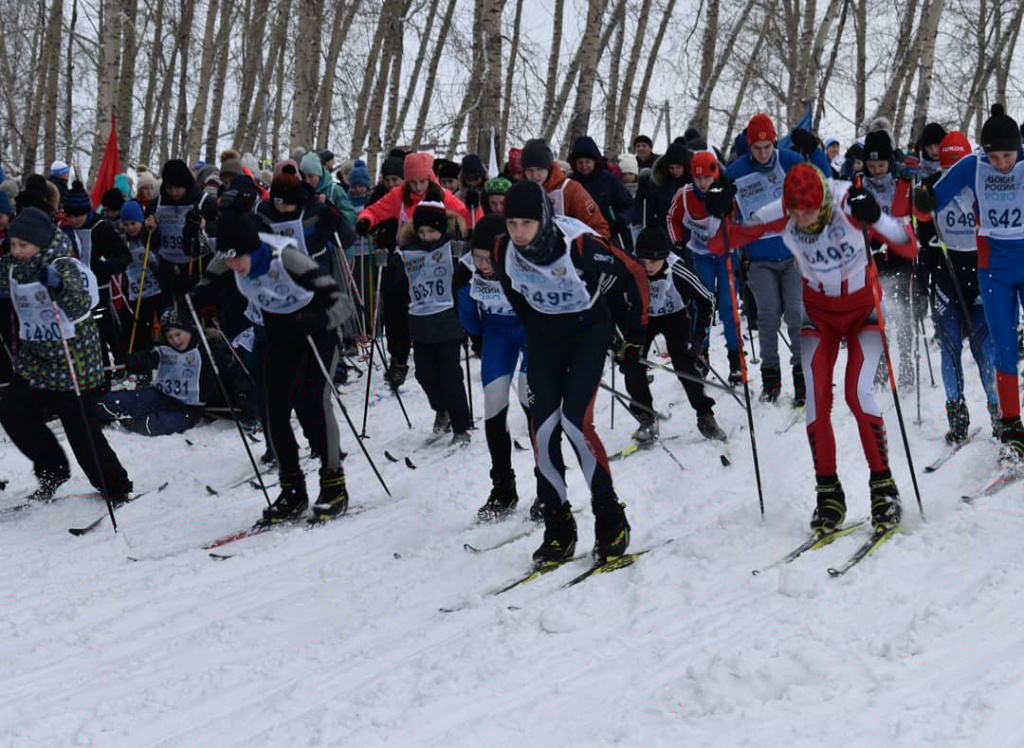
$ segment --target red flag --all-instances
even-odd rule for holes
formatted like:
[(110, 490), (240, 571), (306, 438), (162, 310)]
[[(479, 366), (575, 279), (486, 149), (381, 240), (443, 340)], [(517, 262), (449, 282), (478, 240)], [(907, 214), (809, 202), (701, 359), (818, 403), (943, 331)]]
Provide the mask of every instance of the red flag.
[(111, 118), (111, 129), (100, 167), (90, 194), (90, 198), (94, 209), (98, 209), (104, 193), (114, 187), (114, 178), (121, 173), (121, 169), (116, 130), (116, 115), (112, 113)]

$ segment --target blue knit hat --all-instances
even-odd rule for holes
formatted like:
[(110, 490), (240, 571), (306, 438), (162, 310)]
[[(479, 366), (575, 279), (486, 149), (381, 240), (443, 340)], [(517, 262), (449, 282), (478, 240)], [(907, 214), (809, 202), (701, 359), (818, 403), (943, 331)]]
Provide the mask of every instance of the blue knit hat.
[(81, 182), (76, 180), (63, 198), (62, 203), (64, 211), (67, 215), (79, 215), (88, 214), (92, 209), (91, 202), (89, 196)]
[(124, 203), (120, 212), (120, 219), (122, 223), (127, 222), (133, 222), (144, 223), (144, 216), (142, 208), (138, 202), (132, 200)]
[(350, 187), (359, 186), (363, 186), (369, 188), (371, 185), (370, 175), (366, 164), (361, 160), (357, 160), (354, 165), (348, 176), (348, 182)]
[(10, 198), (6, 192), (0, 190), (0, 214), (14, 215), (14, 210)]

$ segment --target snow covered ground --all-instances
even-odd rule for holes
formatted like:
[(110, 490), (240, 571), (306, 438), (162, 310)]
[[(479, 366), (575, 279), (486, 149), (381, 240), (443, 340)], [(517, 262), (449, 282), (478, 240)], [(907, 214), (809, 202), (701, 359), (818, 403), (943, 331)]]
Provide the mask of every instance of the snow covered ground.
[[(889, 393), (883, 393), (893, 466), (903, 494), (908, 530), (842, 579), (829, 579), (826, 568), (844, 560), (863, 536), (852, 536), (757, 578), (750, 574), (802, 541), (813, 504), (813, 470), (802, 426), (778, 435), (790, 417), (789, 406), (755, 406), (767, 517), (759, 516), (745, 416), (729, 396), (718, 397), (717, 416), (733, 437), (734, 466), (722, 467), (715, 446), (699, 438), (682, 390), (667, 374), (657, 373), (654, 396), (660, 407), (677, 402), (662, 432), (684, 472), (659, 448), (613, 464), (615, 480), (632, 522), (634, 551), (673, 538), (627, 569), (560, 590), (588, 562), (579, 562), (495, 599), (482, 594), (525, 570), (541, 533), (489, 553), (471, 555), (461, 544), (491, 544), (522, 528), (533, 491), (529, 453), (515, 454), (521, 496), (520, 517), (500, 526), (473, 526), (474, 514), (489, 490), (487, 453), (481, 428), (467, 450), (446, 458), (447, 442), (422, 448), (432, 417), (413, 379), (402, 391), (415, 428), (409, 431), (390, 395), (372, 405), (368, 445), (395, 495), (387, 500), (343, 425), (352, 504), (373, 509), (313, 530), (287, 528), (224, 547), (231, 559), (214, 561), (199, 547), (222, 534), (244, 528), (259, 515), (263, 501), (251, 488), (223, 489), (247, 473), (244, 454), (231, 424), (208, 425), (183, 436), (149, 439), (112, 432), (111, 439), (140, 490), (171, 483), (119, 512), (120, 535), (103, 528), (79, 539), (66, 531), (105, 512), (97, 499), (71, 497), (0, 522), (0, 746), (821, 746), (1022, 745), (1024, 732), (1017, 712), (1024, 689), (1024, 559), (1020, 553), (1021, 489), (1011, 488), (970, 508), (958, 501), (994, 468), (996, 454), (974, 367), (967, 366), (973, 423), (984, 427), (981, 436), (936, 474), (920, 476), (928, 522), (919, 519)], [(920, 427), (912, 392), (903, 401), (918, 471), (940, 453), (944, 419), (942, 384), (931, 390), (925, 373)], [(852, 419), (837, 387), (836, 426), (851, 518), (867, 515), (867, 471)], [(7, 441), (0, 448), (7, 485), (0, 508), (35, 486), (26, 462)], [(609, 449), (626, 444), (632, 425), (621, 407), (610, 431), (608, 396), (600, 395), (597, 420)], [(344, 394), (358, 426), (363, 388), (355, 383)], [(578, 469), (568, 474), (575, 505), (587, 507)], [(593, 544), (589, 507), (580, 519), (581, 550)], [(385, 448), (398, 458), (410, 455), (418, 470), (384, 460)], [(526, 445), (523, 414), (515, 413), (512, 431)], [(90, 490), (77, 468), (71, 490)], [(477, 369), (475, 414), (483, 410)]]

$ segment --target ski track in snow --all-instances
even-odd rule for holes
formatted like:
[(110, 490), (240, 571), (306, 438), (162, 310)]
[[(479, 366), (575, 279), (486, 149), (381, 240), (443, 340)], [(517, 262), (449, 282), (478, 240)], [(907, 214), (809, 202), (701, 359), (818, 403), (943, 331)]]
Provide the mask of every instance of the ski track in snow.
[[(727, 394), (716, 392), (718, 420), (733, 437), (733, 467), (721, 467), (716, 446), (701, 439), (681, 388), (660, 371), (653, 384), (656, 406), (678, 403), (661, 430), (684, 473), (659, 448), (613, 463), (613, 475), (633, 526), (632, 551), (674, 537), (631, 567), (566, 590), (557, 588), (590, 563), (582, 560), (494, 599), (482, 595), (526, 570), (541, 533), (488, 553), (467, 554), (461, 544), (489, 545), (523, 528), (534, 491), (531, 454), (514, 452), (520, 495), (518, 516), (503, 525), (474, 527), (475, 511), (490, 490), (483, 427), (474, 432), (472, 446), (446, 457), (448, 439), (423, 447), (433, 416), (412, 377), (402, 392), (415, 429), (409, 432), (391, 395), (372, 404), (367, 445), (395, 496), (387, 500), (342, 421), (351, 502), (371, 510), (308, 531), (296, 525), (225, 546), (230, 560), (213, 561), (200, 546), (257, 519), (264, 498), (249, 487), (223, 488), (246, 474), (246, 459), (231, 424), (205, 425), (183, 437), (147, 438), (108, 432), (139, 490), (172, 483), (119, 511), (119, 536), (106, 524), (80, 539), (66, 533), (105, 511), (97, 499), (70, 498), (0, 521), (0, 562), (5, 570), (0, 623), (0, 746), (479, 746), (1015, 745), (1024, 740), (1016, 713), (1024, 680), (1024, 559), (1020, 557), (1021, 490), (1013, 487), (970, 508), (959, 501), (994, 469), (996, 452), (973, 362), (965, 360), (971, 415), (983, 433), (933, 476), (920, 471), (941, 452), (945, 421), (941, 385), (922, 389), (923, 426), (917, 426), (914, 392), (902, 397), (928, 520), (920, 521), (890, 395), (879, 393), (889, 433), (891, 461), (904, 501), (906, 531), (842, 579), (829, 580), (826, 567), (841, 563), (865, 536), (866, 529), (757, 578), (750, 575), (803, 540), (814, 498), (811, 458), (802, 427), (777, 435), (790, 419), (790, 407), (754, 404), (767, 517), (760, 519), (745, 416)], [(867, 472), (855, 426), (837, 385), (833, 415), (850, 518), (867, 516)], [(0, 446), (10, 484), (0, 498), (3, 507), (35, 487), (28, 464), (6, 439)], [(599, 394), (596, 420), (609, 452), (626, 444), (634, 423), (620, 406), (611, 432), (608, 395)], [(357, 380), (343, 395), (358, 426), (364, 389)], [(593, 544), (592, 517), (587, 508), (579, 517), (581, 552)], [(574, 504), (586, 504), (580, 470), (568, 471)], [(525, 421), (518, 410), (511, 417), (513, 435), (526, 444)], [(474, 362), (476, 416), (484, 409), (478, 363)], [(384, 460), (383, 450), (415, 462), (416, 471)], [(68, 491), (91, 491), (77, 467)], [(715, 365), (728, 368), (716, 334)], [(306, 478), (315, 495), (316, 470)]]

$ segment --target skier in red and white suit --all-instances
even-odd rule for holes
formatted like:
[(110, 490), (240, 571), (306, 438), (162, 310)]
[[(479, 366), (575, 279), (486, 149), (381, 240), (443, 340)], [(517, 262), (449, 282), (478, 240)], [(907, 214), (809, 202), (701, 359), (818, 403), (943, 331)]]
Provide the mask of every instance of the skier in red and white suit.
[[(842, 341), (846, 339), (848, 356), (845, 381), (845, 398), (857, 421), (864, 452), (871, 471), (870, 481), (872, 522), (879, 529), (899, 524), (901, 510), (898, 491), (889, 469), (886, 433), (881, 411), (873, 393), (873, 377), (883, 351), (875, 303), (878, 280), (865, 248), (864, 230), (903, 257), (914, 258), (918, 244), (907, 222), (885, 214), (869, 191), (841, 182), (831, 183), (815, 166), (804, 162), (793, 167), (786, 175), (782, 199), (764, 206), (745, 225), (727, 224), (730, 249), (735, 249), (768, 232), (778, 232), (794, 256), (802, 276), (805, 317), (801, 335), (802, 367), (810, 396), (807, 401), (807, 431), (817, 476), (817, 506), (811, 521), (812, 530), (823, 533), (841, 526), (845, 518), (845, 496), (837, 476), (835, 439), (830, 419), (832, 404), (832, 374)], [(726, 214), (731, 207), (731, 191), (726, 183), (709, 189), (708, 210)], [(713, 252), (725, 252), (721, 231), (708, 244)]]

